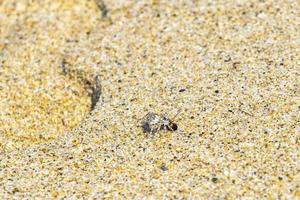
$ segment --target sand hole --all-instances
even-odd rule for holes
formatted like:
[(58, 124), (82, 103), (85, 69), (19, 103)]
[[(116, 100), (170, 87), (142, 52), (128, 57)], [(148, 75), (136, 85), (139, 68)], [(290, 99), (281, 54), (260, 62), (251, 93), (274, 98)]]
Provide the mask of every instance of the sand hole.
[(50, 70), (34, 68), (2, 66), (0, 70), (0, 151), (9, 151), (30, 146), (30, 145), (45, 142), (54, 139), (58, 136), (66, 131), (70, 131), (80, 123), (86, 116), (89, 112), (91, 108), (91, 97), (85, 86), (82, 83), (63, 74), (58, 70)]

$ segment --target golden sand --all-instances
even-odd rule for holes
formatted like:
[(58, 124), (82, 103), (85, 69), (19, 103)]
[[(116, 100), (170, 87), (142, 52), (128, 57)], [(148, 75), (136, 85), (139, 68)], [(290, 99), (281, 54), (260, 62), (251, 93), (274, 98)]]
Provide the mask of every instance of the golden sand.
[[(23, 145), (23, 140), (15, 140), (19, 134), (30, 135), (27, 131), (16, 131), (10, 136), (12, 144), (23, 146), (0, 154), (0, 199), (22, 198), (125, 199), (299, 199), (300, 189), (300, 122), (300, 48), (299, 1), (293, 1), (155, 1), (108, 1), (98, 2), (85, 0), (69, 1), (7, 1), (0, 3), (1, 49), (1, 89), (12, 94), (1, 96), (1, 102), (14, 101), (10, 104), (18, 113), (1, 116), (1, 120), (14, 119), (23, 123), (22, 130), (33, 128), (33, 138), (56, 136), (41, 144)], [(174, 116), (178, 110), (182, 111), (175, 121), (178, 126), (177, 132), (161, 131), (152, 136), (144, 134), (139, 121), (149, 112)], [(94, 76), (100, 76), (103, 94), (94, 110), (87, 115), (88, 102), (84, 93), (86, 85), (93, 85)], [(73, 127), (85, 116), (78, 126), (67, 134), (49, 130), (68, 130), (61, 121), (64, 111), (69, 109), (74, 121)], [(40, 123), (49, 123), (44, 129), (35, 129), (35, 124), (22, 119), (28, 113), (32, 113), (30, 109), (40, 113)], [(61, 74), (60, 65), (65, 59), (69, 78)], [(66, 103), (53, 104), (61, 95)], [(46, 109), (57, 109), (51, 116), (47, 114)], [(37, 119), (33, 114), (27, 119)], [(2, 122), (1, 130), (8, 124)], [(1, 109), (10, 108), (1, 104)], [(26, 87), (20, 89), (20, 84)]]
[(86, 116), (90, 108), (90, 99), (87, 92), (81, 84), (71, 80), (67, 77), (55, 72), (50, 68), (47, 69), (37, 65), (37, 67), (30, 66), (18, 66), (4, 62), (0, 72), (0, 78), (2, 82), (0, 96), (1, 100), (0, 109), (0, 130), (1, 134), (0, 145), (2, 151), (6, 151), (28, 146), (32, 144), (55, 139), (58, 135), (71, 130), (78, 125), (81, 120)]

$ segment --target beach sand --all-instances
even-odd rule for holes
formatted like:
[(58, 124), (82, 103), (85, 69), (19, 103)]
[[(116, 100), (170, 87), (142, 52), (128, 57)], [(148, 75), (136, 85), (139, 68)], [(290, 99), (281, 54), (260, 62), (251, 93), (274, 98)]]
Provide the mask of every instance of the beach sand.
[[(0, 199), (82, 199), (261, 199), (300, 199), (300, 34), (299, 1), (171, 1), (163, 0), (119, 1), (57, 0), (31, 1), (1, 0), (0, 5), (0, 121)], [(171, 118), (181, 111), (174, 121), (179, 127), (176, 131), (160, 131), (153, 134), (144, 133), (141, 127), (141, 119), (149, 112), (154, 112)], [(99, 77), (101, 84), (100, 100), (91, 111), (91, 98)]]

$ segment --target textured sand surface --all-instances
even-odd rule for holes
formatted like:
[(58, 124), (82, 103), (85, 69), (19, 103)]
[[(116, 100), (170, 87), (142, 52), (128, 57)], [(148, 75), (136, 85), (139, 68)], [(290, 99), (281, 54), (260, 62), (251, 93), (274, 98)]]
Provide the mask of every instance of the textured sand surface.
[[(8, 78), (2, 79), (5, 68), (12, 74), (10, 67), (24, 66), (36, 59), (41, 59), (19, 73), (42, 71), (43, 67), (58, 67), (65, 59), (66, 82), (80, 90), (94, 84), (96, 75), (101, 79), (102, 95), (94, 110), (88, 114), (88, 105), (81, 92), (75, 99), (79, 103), (61, 105), (70, 110), (82, 105), (82, 112), (72, 114), (86, 116), (77, 128), (65, 133), (56, 134), (55, 138), (45, 143), (25, 145), (21, 148), (0, 152), (0, 198), (68, 198), (163, 199), (300, 199), (300, 193), (300, 8), (299, 1), (208, 1), (103, 1), (108, 13), (101, 12), (94, 1), (81, 0), (61, 1), (8, 1), (0, 1), (1, 85), (15, 84)], [(179, 127), (176, 132), (159, 132), (152, 136), (147, 136), (140, 127), (140, 119), (149, 112), (166, 113), (171, 117), (180, 109), (182, 110), (176, 121)], [(60, 82), (63, 75), (52, 73)], [(10, 97), (1, 96), (1, 104)], [(40, 135), (47, 134), (41, 130)]]
[(61, 33), (56, 30), (54, 21), (51, 22), (51, 17), (44, 15), (46, 14), (42, 7), (34, 4), (27, 5), (22, 2), (17, 3), (6, 1), (1, 4), (1, 34), (0, 47), (1, 51), (0, 58), (1, 63), (0, 70), (0, 99), (0, 151), (7, 151), (21, 148), (33, 144), (48, 141), (55, 138), (60, 134), (77, 126), (81, 120), (85, 117), (90, 108), (90, 100), (83, 84), (76, 80), (64, 75), (66, 64), (62, 57), (60, 52), (63, 41), (59, 37)]

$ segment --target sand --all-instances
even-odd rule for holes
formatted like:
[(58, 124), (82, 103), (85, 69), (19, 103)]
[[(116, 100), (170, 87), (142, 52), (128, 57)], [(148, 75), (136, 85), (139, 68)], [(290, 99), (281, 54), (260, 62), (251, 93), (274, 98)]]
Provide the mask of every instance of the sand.
[[(94, 199), (296, 199), (300, 198), (300, 24), (299, 14), (300, 6), (298, 1), (143, 1), (93, 1), (83, 0), (25, 1), (3, 0), (0, 4), (0, 74), (1, 106), (0, 199), (7, 199)], [(150, 111), (172, 118), (180, 109), (180, 113), (174, 121), (178, 126), (177, 131), (159, 131), (153, 135), (144, 133), (140, 125), (141, 119)], [(101, 97), (91, 112), (91, 96), (97, 82), (95, 77), (99, 77), (101, 84)], [(60, 97), (66, 103), (57, 103), (54, 99)], [(67, 119), (68, 123), (60, 123), (62, 119)], [(41, 97), (33, 92), (40, 91)]]

